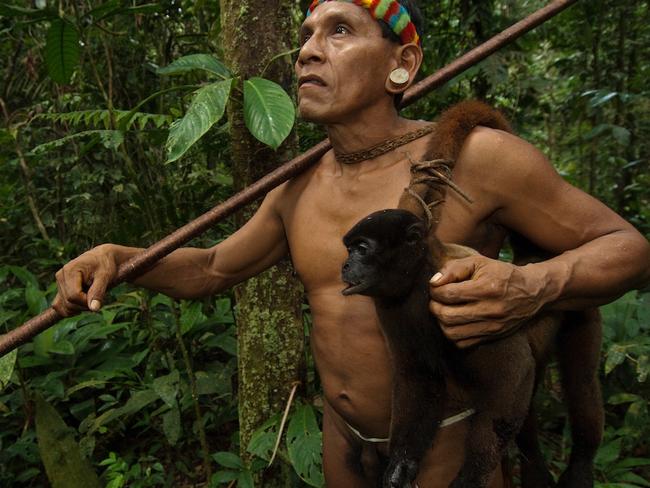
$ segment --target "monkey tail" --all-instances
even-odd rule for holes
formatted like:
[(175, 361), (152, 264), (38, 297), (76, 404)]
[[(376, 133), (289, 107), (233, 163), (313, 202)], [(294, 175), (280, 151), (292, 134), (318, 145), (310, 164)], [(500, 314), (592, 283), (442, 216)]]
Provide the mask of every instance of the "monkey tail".
[(412, 212), (429, 223), (432, 234), (439, 218), (438, 213), (439, 206), (443, 202), (448, 185), (471, 203), (471, 198), (455, 185), (451, 179), (451, 174), (456, 160), (466, 139), (476, 126), (482, 126), (512, 132), (512, 128), (504, 116), (495, 109), (481, 101), (469, 100), (454, 105), (442, 113), (435, 121), (436, 127), (431, 135), (422, 161), (412, 162), (412, 177), (409, 186), (402, 195), (398, 207)]

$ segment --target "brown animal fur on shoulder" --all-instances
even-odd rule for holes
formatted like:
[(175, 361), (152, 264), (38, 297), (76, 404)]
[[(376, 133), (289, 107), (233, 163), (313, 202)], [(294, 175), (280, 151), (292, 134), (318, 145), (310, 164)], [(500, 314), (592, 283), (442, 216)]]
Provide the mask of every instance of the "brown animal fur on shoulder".
[[(452, 185), (451, 174), (456, 160), (466, 139), (476, 126), (482, 126), (512, 132), (510, 125), (502, 114), (488, 105), (479, 101), (471, 100), (458, 103), (444, 111), (435, 121), (436, 126), (430, 137), (427, 148), (422, 161), (414, 162), (411, 172), (412, 176), (410, 185), (404, 192), (397, 207), (410, 211), (424, 219), (431, 217), (430, 225), (434, 225), (437, 220), (435, 207), (443, 201), (447, 186)], [(424, 208), (423, 202), (430, 206), (433, 210), (429, 216)], [(462, 193), (463, 189), (456, 189)]]

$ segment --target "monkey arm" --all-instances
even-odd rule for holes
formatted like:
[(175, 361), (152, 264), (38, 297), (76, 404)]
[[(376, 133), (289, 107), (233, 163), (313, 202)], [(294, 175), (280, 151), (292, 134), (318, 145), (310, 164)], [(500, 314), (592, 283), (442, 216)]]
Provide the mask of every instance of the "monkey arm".
[(542, 309), (561, 310), (586, 308), (606, 303), (633, 288), (643, 286), (650, 281), (650, 244), (630, 224), (600, 202), (564, 181), (537, 149), (513, 135), (481, 127), (470, 135), (458, 159), (457, 166), (473, 174), (471, 193), (489, 202), (493, 222), (519, 233), (539, 247), (557, 256), (546, 261), (520, 266), (501, 262), (481, 256), (469, 257), (447, 263), (432, 286), (431, 310), (437, 315), (446, 333), (453, 329), (452, 339), (460, 340), (501, 333)]
[[(282, 220), (276, 208), (278, 190), (269, 193), (256, 213), (243, 227), (225, 240), (209, 249), (189, 248), (178, 249), (159, 261), (146, 273), (133, 281), (137, 285), (178, 298), (196, 298), (218, 292), (259, 273), (282, 259), (287, 253), (288, 249)], [(107, 287), (114, 278), (118, 266), (138, 253), (142, 249), (109, 244), (103, 244), (83, 254), (65, 265), (57, 274), (58, 293), (52, 305), (62, 316), (68, 316), (86, 308), (97, 310), (101, 307)]]

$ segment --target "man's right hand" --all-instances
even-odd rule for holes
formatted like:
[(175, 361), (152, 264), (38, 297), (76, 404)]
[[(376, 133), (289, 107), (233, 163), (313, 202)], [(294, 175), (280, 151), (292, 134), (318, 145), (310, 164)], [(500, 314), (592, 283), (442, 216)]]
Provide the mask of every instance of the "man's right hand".
[(115, 254), (111, 244), (103, 244), (90, 250), (69, 262), (56, 273), (58, 292), (53, 301), (52, 306), (60, 316), (65, 317), (74, 315), (84, 310), (98, 311), (102, 305), (107, 288), (116, 275), (118, 265)]

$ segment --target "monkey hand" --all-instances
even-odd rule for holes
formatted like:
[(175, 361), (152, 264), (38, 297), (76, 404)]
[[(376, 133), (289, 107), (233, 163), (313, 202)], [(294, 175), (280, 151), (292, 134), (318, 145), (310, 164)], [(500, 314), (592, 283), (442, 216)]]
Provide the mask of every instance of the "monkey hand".
[(536, 265), (519, 266), (477, 255), (449, 261), (430, 280), (430, 310), (438, 319), (443, 333), (459, 347), (464, 348), (508, 333), (539, 311), (542, 306), (553, 299), (553, 292), (543, 268)]
[(412, 483), (416, 478), (418, 470), (418, 466), (416, 461), (407, 459), (393, 459), (389, 464), (384, 475), (383, 488), (412, 488)]
[(102, 304), (107, 287), (115, 277), (117, 269), (117, 265), (115, 257), (111, 250), (111, 245), (100, 245), (81, 255), (63, 266), (56, 274), (58, 292), (53, 301), (52, 306), (60, 316), (67, 317), (76, 314), (83, 310), (88, 309), (92, 311), (98, 311)]

